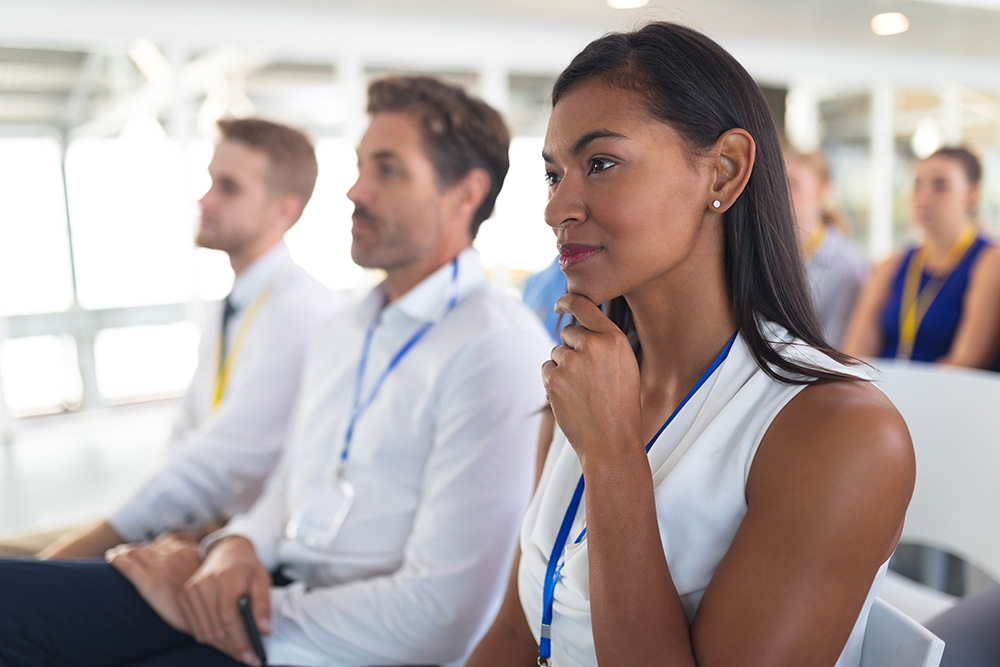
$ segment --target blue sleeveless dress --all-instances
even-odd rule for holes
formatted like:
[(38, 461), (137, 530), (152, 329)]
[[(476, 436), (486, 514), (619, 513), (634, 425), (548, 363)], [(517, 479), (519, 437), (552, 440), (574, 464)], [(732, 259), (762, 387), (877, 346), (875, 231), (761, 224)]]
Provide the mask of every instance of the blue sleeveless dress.
[[(947, 278), (921, 321), (914, 343), (911, 360), (932, 362), (947, 354), (950, 349), (962, 316), (963, 300), (968, 287), (973, 266), (982, 250), (991, 244), (982, 237), (978, 236)], [(883, 347), (878, 356), (885, 358), (897, 357), (900, 331), (900, 309), (907, 271), (917, 249), (912, 247), (907, 252), (893, 280), (890, 295), (881, 313), (880, 322), (883, 334)], [(921, 291), (933, 277), (925, 269), (920, 276)]]

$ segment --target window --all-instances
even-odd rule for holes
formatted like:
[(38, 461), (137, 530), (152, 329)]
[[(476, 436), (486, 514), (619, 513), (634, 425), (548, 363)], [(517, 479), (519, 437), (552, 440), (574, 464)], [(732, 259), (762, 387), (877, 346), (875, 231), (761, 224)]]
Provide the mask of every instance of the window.
[(16, 417), (58, 412), (79, 407), (83, 399), (83, 392), (77, 357), (76, 341), (70, 334), (48, 336), (37, 336), (4, 340), (0, 344), (0, 378), (2, 382), (3, 396), (9, 414)]
[(78, 296), (81, 306), (90, 309), (188, 301), (192, 295), (192, 241), (196, 212), (184, 189), (181, 151), (177, 144), (148, 130), (118, 139), (78, 139), (70, 145), (67, 155), (67, 179), (76, 263)]
[(333, 290), (351, 290), (367, 284), (366, 272), (353, 262), (350, 256), (352, 203), (345, 196), (357, 177), (355, 146), (345, 138), (326, 138), (315, 141), (319, 172), (314, 193), (301, 219), (286, 236), (289, 248), (296, 261), (312, 275)]
[(166, 325), (121, 327), (101, 330), (95, 338), (94, 349), (97, 383), (104, 403), (109, 405), (177, 395), (183, 392), (189, 382), (197, 364), (199, 333), (197, 326), (189, 321)]
[(0, 139), (0, 314), (11, 315), (66, 310), (72, 302), (72, 279), (61, 172), (59, 147), (56, 141), (46, 138)]

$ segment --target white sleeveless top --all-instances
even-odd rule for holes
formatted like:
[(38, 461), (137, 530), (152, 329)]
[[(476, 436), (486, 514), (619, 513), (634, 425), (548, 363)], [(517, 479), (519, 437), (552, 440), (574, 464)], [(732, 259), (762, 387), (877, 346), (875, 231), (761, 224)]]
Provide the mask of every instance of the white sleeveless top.
[[(759, 442), (779, 411), (804, 387), (776, 382), (757, 365), (741, 337), (737, 336), (728, 356), (658, 438), (648, 454), (655, 490), (658, 522), (667, 563), (690, 622), (713, 575), (727, 551), (746, 512), (745, 484)], [(518, 576), (520, 601), (536, 641), (540, 639), (543, 582), (550, 552), (582, 471), (577, 455), (558, 426), (546, 459), (540, 483), (522, 524), (520, 543), (522, 553)], [(568, 540), (564, 563), (554, 594), (550, 663), (558, 667), (597, 665), (590, 614), (587, 539), (572, 543), (585, 526), (586, 491)], [(786, 359), (866, 378), (859, 368), (843, 366), (798, 340), (795, 344), (785, 329), (771, 323), (765, 332), (767, 339), (789, 343), (780, 351)], [(836, 667), (858, 667), (862, 642), (869, 611), (884, 577), (888, 562), (880, 567), (864, 605)]]

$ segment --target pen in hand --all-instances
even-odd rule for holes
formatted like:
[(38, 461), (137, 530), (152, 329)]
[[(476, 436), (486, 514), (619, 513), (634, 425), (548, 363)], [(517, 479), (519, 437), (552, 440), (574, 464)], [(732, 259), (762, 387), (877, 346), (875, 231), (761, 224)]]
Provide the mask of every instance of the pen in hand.
[(238, 602), (241, 614), (243, 618), (246, 630), (261, 667), (266, 667), (267, 663), (267, 658), (258, 628), (252, 613), (249, 597), (245, 593), (239, 597)]

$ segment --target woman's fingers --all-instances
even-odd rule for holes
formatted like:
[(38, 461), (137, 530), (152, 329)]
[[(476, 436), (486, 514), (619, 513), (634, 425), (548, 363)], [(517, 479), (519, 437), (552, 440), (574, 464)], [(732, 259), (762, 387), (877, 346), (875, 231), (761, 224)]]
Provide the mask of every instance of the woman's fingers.
[(599, 306), (586, 297), (578, 294), (566, 294), (557, 301), (555, 307), (556, 312), (568, 314), (574, 317), (581, 326), (597, 333), (619, 328), (601, 311)]

